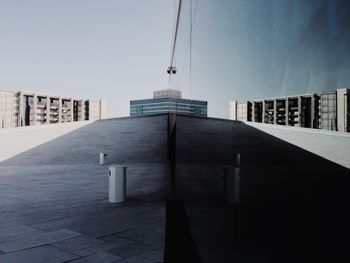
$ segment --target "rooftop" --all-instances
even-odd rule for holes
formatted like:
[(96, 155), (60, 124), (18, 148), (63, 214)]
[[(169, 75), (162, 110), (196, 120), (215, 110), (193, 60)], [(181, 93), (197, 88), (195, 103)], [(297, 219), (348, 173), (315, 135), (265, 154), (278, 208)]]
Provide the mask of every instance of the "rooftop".
[(164, 89), (160, 90), (157, 90), (153, 92), (153, 97), (156, 98), (175, 98), (180, 99), (181, 97), (181, 91), (173, 89)]
[[(341, 237), (347, 237), (349, 217), (345, 208), (349, 202), (349, 169), (241, 122), (207, 118), (198, 118), (178, 115), (176, 135), (176, 181), (171, 181), (167, 156), (168, 144), (168, 114), (154, 116), (103, 120), (94, 122), (39, 145), (0, 163), (0, 262), (163, 262), (164, 248), (170, 247), (166, 231), (166, 202), (172, 188), (184, 202), (195, 248), (204, 262), (291, 262), (322, 258), (329, 255), (348, 257), (347, 248), (343, 247)], [(127, 190), (128, 200), (122, 204), (109, 204), (107, 198), (107, 166), (98, 165), (99, 152), (108, 153), (108, 163), (113, 164), (123, 163), (127, 165)], [(241, 155), (241, 204), (231, 205), (224, 202), (224, 166), (233, 166), (233, 158), (238, 151)], [(349, 139), (343, 136), (335, 140), (341, 144)], [(180, 223), (176, 230), (181, 233)]]
[[(167, 167), (165, 162), (166, 140), (166, 116), (145, 119), (111, 120), (91, 123), (0, 163), (0, 212), (0, 262), (63, 262), (71, 260), (88, 260), (88, 262), (127, 262), (158, 262), (163, 258), (165, 212), (164, 193), (167, 183), (164, 178)], [(100, 151), (107, 152), (110, 163), (124, 163), (128, 165), (128, 201), (122, 205), (110, 204), (107, 200), (107, 166), (99, 166), (98, 155)]]

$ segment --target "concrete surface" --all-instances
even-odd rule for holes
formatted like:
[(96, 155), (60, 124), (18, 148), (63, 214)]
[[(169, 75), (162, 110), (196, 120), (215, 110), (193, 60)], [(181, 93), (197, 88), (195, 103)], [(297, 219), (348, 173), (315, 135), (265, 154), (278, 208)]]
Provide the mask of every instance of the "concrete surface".
[(33, 148), (41, 144), (43, 144), (56, 138), (80, 128), (92, 122), (86, 121), (77, 122), (60, 124), (54, 124), (38, 126), (19, 127), (15, 128), (0, 129), (0, 162), (7, 159)]
[[(134, 119), (113, 119), (93, 122), (73, 131), (0, 163), (0, 262), (128, 262), (163, 262), (165, 212), (164, 200), (168, 185), (166, 176), (169, 171), (166, 162), (167, 115), (155, 117)], [(120, 204), (108, 204), (108, 165), (99, 166), (99, 152), (108, 152), (108, 163), (122, 163), (127, 165), (127, 202)]]
[(346, 133), (313, 129), (294, 127), (289, 127), (276, 125), (247, 122), (245, 123), (251, 126), (276, 137), (320, 156), (350, 169), (350, 134)]
[[(164, 253), (165, 221), (165, 200), (169, 195), (171, 183), (167, 155), (167, 115), (139, 118), (113, 119), (94, 122), (4, 161), (0, 163), (0, 262), (162, 262)], [(348, 261), (347, 242), (350, 218), (346, 209), (350, 200), (348, 188), (350, 184), (349, 170), (312, 153), (243, 123), (234, 121), (178, 116), (177, 123), (176, 154), (177, 159), (175, 188), (177, 196), (184, 200), (193, 239), (203, 262), (313, 262), (329, 257), (336, 261), (339, 256)], [(122, 163), (127, 165), (127, 189), (128, 201), (122, 204), (111, 204), (107, 202), (107, 165), (99, 166), (99, 152), (107, 152), (109, 163)], [(234, 156), (238, 151), (241, 155), (241, 204), (229, 205), (224, 202), (224, 166), (233, 164)]]

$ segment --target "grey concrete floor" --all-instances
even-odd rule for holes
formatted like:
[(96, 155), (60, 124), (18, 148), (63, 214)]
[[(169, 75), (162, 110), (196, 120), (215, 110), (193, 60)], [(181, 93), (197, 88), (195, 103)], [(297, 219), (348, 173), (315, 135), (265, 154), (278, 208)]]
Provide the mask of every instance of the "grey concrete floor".
[[(0, 262), (145, 262), (162, 262), (165, 230), (165, 197), (168, 185), (167, 176), (166, 149), (167, 127), (166, 116), (124, 120), (116, 119), (95, 122), (0, 163)], [(122, 204), (108, 204), (108, 165), (102, 166), (98, 164), (100, 152), (108, 153), (108, 163), (121, 163), (127, 165), (128, 181), (127, 185), (128, 201)]]
[[(169, 193), (170, 181), (167, 157), (167, 115), (141, 118), (113, 119), (95, 122), (0, 163), (0, 262), (162, 262), (164, 249), (165, 200)], [(309, 152), (240, 122), (178, 116), (176, 146), (176, 194), (184, 199), (194, 241), (203, 262), (313, 262), (329, 256), (347, 256), (346, 242), (341, 242), (350, 232), (347, 226), (350, 219), (345, 209), (350, 201), (348, 188), (350, 184), (349, 170)], [(128, 166), (128, 201), (122, 204), (109, 204), (107, 200), (107, 166), (98, 166), (99, 152), (107, 152), (110, 163), (122, 163)], [(224, 184), (223, 167), (232, 164), (236, 152), (241, 153), (241, 204), (231, 205), (224, 202)]]

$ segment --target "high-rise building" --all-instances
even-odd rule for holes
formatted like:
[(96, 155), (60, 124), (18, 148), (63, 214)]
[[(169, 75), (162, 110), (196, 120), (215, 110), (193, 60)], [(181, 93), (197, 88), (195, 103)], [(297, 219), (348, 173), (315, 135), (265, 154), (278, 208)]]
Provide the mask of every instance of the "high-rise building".
[(350, 89), (342, 88), (335, 91), (307, 94), (292, 96), (270, 98), (243, 102), (233, 101), (230, 102), (230, 119), (235, 120), (256, 122), (273, 124), (291, 126), (319, 129), (347, 132), (350, 132), (350, 99), (349, 97)]
[(130, 116), (139, 116), (152, 115), (162, 113), (175, 112), (183, 114), (203, 117), (207, 117), (207, 101), (185, 99), (181, 98), (181, 92), (177, 90), (169, 89), (162, 90), (158, 90), (153, 92), (153, 99), (131, 100), (130, 103)]
[(106, 119), (107, 106), (107, 102), (103, 100), (94, 101), (68, 97), (47, 95), (33, 92), (19, 91), (0, 91), (0, 128), (7, 128), (38, 125), (69, 122), (88, 120)]

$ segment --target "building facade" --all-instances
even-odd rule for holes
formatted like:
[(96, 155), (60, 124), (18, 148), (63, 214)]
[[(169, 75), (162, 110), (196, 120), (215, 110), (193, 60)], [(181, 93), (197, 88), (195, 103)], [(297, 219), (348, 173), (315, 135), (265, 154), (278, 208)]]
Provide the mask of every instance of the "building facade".
[(172, 89), (163, 89), (161, 90), (157, 90), (153, 92), (153, 97), (156, 98), (174, 98), (181, 99), (182, 96), (181, 91)]
[(348, 95), (350, 93), (350, 89), (344, 88), (334, 91), (308, 94), (293, 96), (271, 98), (244, 102), (230, 101), (230, 119), (235, 120), (256, 122), (273, 124), (291, 126), (320, 129), (344, 132), (350, 132), (350, 99)]
[(181, 92), (176, 90), (168, 89), (164, 90), (160, 90), (154, 91), (152, 99), (134, 100), (130, 100), (130, 116), (141, 116), (158, 114), (162, 113), (175, 112), (188, 115), (204, 117), (207, 117), (207, 101), (194, 100), (186, 99), (181, 98)]
[(71, 122), (77, 121), (102, 119), (106, 118), (107, 112), (107, 102), (103, 100), (94, 101), (61, 96), (52, 96), (33, 92), (19, 91), (0, 91), (0, 128), (9, 128), (27, 126)]

